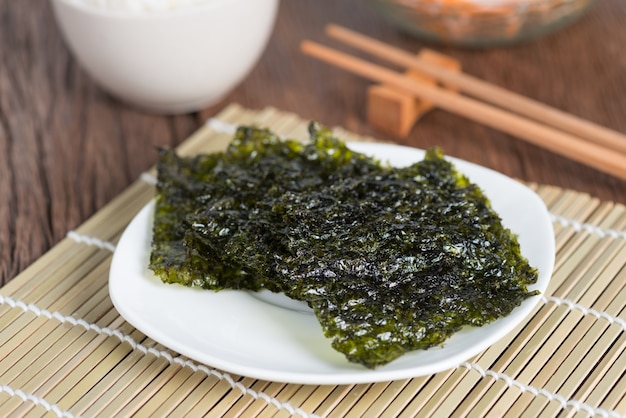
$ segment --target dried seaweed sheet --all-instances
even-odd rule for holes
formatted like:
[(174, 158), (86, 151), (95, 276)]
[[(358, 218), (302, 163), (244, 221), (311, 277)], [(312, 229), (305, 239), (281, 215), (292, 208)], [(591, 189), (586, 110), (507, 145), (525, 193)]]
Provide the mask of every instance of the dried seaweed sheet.
[[(384, 364), (409, 351), (439, 345), (464, 325), (480, 326), (507, 314), (530, 295), (526, 287), (536, 281), (536, 272), (521, 255), (516, 237), (504, 228), (481, 190), (456, 171), (437, 149), (428, 151), (424, 160), (405, 168), (386, 167), (371, 158), (352, 152), (327, 130), (311, 124), (311, 142), (306, 145), (280, 140), (269, 132), (251, 128), (241, 128), (226, 153), (183, 160), (165, 151), (160, 166), (152, 268), (166, 281), (218, 290), (224, 288), (269, 289), (309, 303), (333, 347), (352, 361), (371, 368)], [(178, 216), (160, 217), (160, 213), (173, 214), (178, 211)], [(167, 231), (158, 238), (155, 230)]]

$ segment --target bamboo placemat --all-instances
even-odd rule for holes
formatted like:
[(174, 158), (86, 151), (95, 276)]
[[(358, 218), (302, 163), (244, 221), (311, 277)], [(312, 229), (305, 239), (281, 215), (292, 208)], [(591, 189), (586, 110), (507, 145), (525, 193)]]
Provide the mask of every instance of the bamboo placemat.
[[(293, 415), (342, 417), (377, 416), (626, 416), (626, 206), (601, 201), (573, 191), (546, 186), (532, 186), (545, 201), (553, 217), (557, 249), (556, 268), (547, 293), (527, 321), (496, 344), (455, 369), (424, 377), (372, 384), (325, 386), (284, 384), (236, 376), (188, 360), (149, 339), (125, 322), (113, 307), (107, 292), (108, 270), (116, 242), (130, 220), (153, 196), (154, 171), (141, 177), (121, 195), (79, 227), (0, 291), (0, 416), (176, 416), (277, 417)], [(182, 155), (220, 150), (229, 139), (233, 124), (257, 123), (288, 137), (306, 137), (306, 123), (296, 116), (268, 108), (257, 113), (232, 104), (178, 147)], [(344, 139), (373, 141), (338, 130)]]

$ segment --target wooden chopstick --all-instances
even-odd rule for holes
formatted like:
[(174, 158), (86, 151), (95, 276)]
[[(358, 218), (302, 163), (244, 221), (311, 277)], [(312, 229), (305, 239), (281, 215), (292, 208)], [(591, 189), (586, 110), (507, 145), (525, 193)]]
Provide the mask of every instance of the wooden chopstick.
[(349, 55), (310, 41), (302, 41), (301, 50), (306, 54), (368, 79), (389, 85), (431, 102), (437, 107), (473, 120), (525, 140), (531, 143), (626, 181), (626, 155), (617, 152), (576, 136), (539, 123), (468, 97), (449, 92), (443, 89), (422, 83), (386, 68)]
[(326, 26), (326, 32), (329, 36), (355, 48), (404, 68), (416, 70), (448, 85), (452, 86), (469, 95), (510, 110), (559, 129), (589, 140), (619, 152), (626, 153), (626, 135), (577, 117), (539, 102), (494, 85), (462, 72), (456, 72), (428, 62), (398, 48), (334, 24)]

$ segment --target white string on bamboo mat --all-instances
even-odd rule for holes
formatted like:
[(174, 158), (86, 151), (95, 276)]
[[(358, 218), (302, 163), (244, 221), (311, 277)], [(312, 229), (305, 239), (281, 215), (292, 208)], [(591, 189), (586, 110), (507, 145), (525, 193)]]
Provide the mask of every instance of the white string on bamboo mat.
[(145, 172), (140, 175), (140, 179), (145, 182), (151, 185), (156, 185), (157, 183), (157, 178), (153, 175), (147, 172)]
[(615, 239), (621, 238), (622, 239), (626, 239), (626, 231), (620, 231), (613, 229), (605, 229), (588, 223), (584, 223), (574, 220), (566, 218), (562, 216), (551, 213), (551, 217), (553, 222), (558, 223), (564, 227), (571, 227), (577, 232), (585, 232), (597, 235), (601, 237), (609, 237)]
[[(187, 359), (177, 356), (173, 356), (168, 352), (143, 345), (135, 340), (129, 335), (123, 333), (119, 330), (100, 326), (72, 316), (64, 315), (57, 311), (53, 312), (40, 308), (34, 304), (28, 304), (20, 300), (16, 300), (10, 297), (0, 294), (0, 304), (6, 304), (13, 308), (18, 308), (26, 312), (30, 312), (39, 317), (58, 320), (62, 324), (68, 323), (74, 326), (79, 326), (88, 331), (93, 331), (99, 334), (117, 338), (122, 342), (128, 343), (133, 349), (139, 351), (145, 355), (151, 354), (158, 358), (164, 358), (171, 364), (176, 364), (182, 367), (189, 367), (195, 372), (199, 371), (209, 376), (213, 376), (217, 378), (221, 381), (225, 381), (234, 389), (240, 390), (244, 396), (249, 395), (255, 399), (261, 399), (280, 410), (284, 410), (293, 415), (299, 415), (305, 418), (318, 418), (316, 415), (308, 413), (299, 408), (294, 407), (288, 402), (283, 402), (260, 391), (256, 391), (243, 385), (243, 384), (234, 380), (229, 374), (197, 364)], [(19, 396), (17, 391), (13, 391), (13, 393)]]
[(575, 400), (567, 399), (544, 389), (538, 389), (529, 385), (526, 385), (509, 377), (508, 375), (490, 370), (485, 370), (477, 364), (464, 362), (458, 367), (464, 367), (471, 370), (477, 370), (482, 377), (491, 377), (495, 379), (504, 381), (508, 387), (515, 387), (523, 393), (528, 392), (535, 396), (541, 395), (545, 397), (550, 401), (555, 401), (559, 403), (564, 410), (570, 407), (576, 411), (583, 411), (587, 413), (591, 416), (599, 415), (605, 417), (625, 417), (615, 411), (610, 411), (603, 409), (593, 407), (585, 403)]
[(549, 297), (542, 295), (541, 300), (545, 303), (553, 303), (557, 305), (564, 305), (568, 307), (571, 311), (577, 310), (583, 313), (583, 315), (590, 315), (595, 317), (599, 319), (602, 318), (608, 321), (609, 324), (617, 324), (621, 327), (623, 331), (626, 331), (626, 321), (619, 317), (616, 317), (609, 314), (607, 312), (591, 309), (567, 299), (550, 296)]
[(23, 391), (18, 389), (14, 389), (9, 386), (5, 385), (0, 385), (0, 391), (7, 394), (12, 397), (18, 397), (24, 402), (31, 401), (34, 405), (43, 407), (46, 411), (54, 413), (57, 416), (61, 418), (77, 418), (77, 416), (67, 411), (61, 410), (56, 404), (50, 403), (43, 398), (33, 394), (23, 392)]
[(91, 246), (95, 246), (101, 249), (107, 250), (114, 253), (116, 247), (113, 243), (102, 240), (96, 237), (80, 234), (75, 231), (70, 231), (67, 233), (67, 237), (78, 243), (85, 244)]

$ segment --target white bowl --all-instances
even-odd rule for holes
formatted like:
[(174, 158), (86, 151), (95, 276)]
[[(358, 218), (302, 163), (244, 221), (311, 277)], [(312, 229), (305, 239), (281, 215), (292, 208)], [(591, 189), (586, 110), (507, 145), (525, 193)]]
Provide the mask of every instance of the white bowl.
[(89, 75), (105, 90), (124, 101), (145, 109), (162, 113), (184, 113), (194, 111), (218, 102), (245, 78), (257, 61), (265, 48), (275, 22), (279, 0), (208, 0), (200, 4), (164, 12), (118, 11), (102, 9), (77, 0), (52, 0), (58, 24), (72, 53)]

